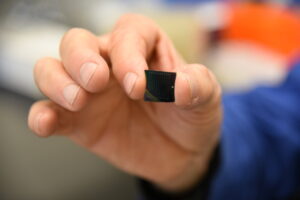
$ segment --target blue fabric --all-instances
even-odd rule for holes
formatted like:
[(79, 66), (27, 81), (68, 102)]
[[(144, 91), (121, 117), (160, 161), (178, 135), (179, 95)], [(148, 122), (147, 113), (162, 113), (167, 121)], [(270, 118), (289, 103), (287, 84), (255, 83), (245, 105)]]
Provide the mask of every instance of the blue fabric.
[(223, 99), (224, 111), (224, 117), (221, 140), (221, 156), (220, 165), (210, 187), (209, 199), (213, 200), (222, 199), (242, 200), (265, 199), (285, 199), (293, 194), (300, 185), (300, 62), (294, 66), (294, 67), (283, 84), (275, 88), (261, 87), (254, 90), (243, 94), (231, 94), (225, 95)]
[(300, 0), (291, 0), (290, 3), (292, 5), (300, 5)]

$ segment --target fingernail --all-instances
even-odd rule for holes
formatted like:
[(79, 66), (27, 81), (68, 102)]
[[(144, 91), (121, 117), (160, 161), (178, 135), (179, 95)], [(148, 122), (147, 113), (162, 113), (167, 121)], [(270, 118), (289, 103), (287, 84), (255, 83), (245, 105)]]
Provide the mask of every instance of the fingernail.
[(69, 84), (71, 85), (66, 86), (63, 91), (63, 94), (66, 101), (71, 105), (73, 104), (78, 94), (80, 88), (78, 88), (80, 87), (74, 84)]
[(40, 120), (43, 116), (42, 112), (41, 114), (40, 114), (35, 118), (34, 123), (34, 130), (38, 133), (40, 134), (41, 133), (40, 126), (40, 121), (42, 120)]
[(86, 63), (84, 64), (83, 64), (80, 70), (80, 76), (82, 83), (86, 86), (87, 86), (91, 78), (95, 72), (97, 67), (98, 67), (98, 65), (94, 63)]
[(135, 85), (137, 78), (138, 78), (136, 74), (131, 72), (128, 72), (125, 77), (124, 79), (124, 83), (125, 91), (128, 93), (126, 94), (130, 94), (132, 91)]

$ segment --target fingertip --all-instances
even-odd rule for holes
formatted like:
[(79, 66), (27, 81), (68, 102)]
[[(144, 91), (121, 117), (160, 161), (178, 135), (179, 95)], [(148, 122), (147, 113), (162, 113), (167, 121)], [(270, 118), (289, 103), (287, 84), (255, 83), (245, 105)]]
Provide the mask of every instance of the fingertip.
[(28, 125), (29, 127), (37, 136), (42, 137), (48, 137), (54, 135), (66, 135), (72, 132), (72, 120), (73, 113), (58, 105), (52, 101), (46, 100), (42, 101), (39, 101), (33, 104), (31, 108), (30, 109), (28, 117)]
[(57, 126), (57, 116), (55, 112), (49, 109), (45, 109), (47, 110), (40, 111), (37, 113), (32, 113), (30, 117), (29, 116), (28, 125), (29, 127), (37, 136), (42, 137), (48, 137), (52, 135), (55, 131)]
[(143, 98), (146, 86), (146, 79), (145, 72), (148, 68), (147, 62), (145, 60), (143, 56), (139, 53), (135, 53), (135, 54), (129, 57), (131, 59), (128, 59), (124, 57), (119, 60), (116, 60), (114, 65), (113, 66), (113, 72), (118, 81), (122, 84), (123, 87), (125, 92), (128, 96), (130, 98), (134, 100), (138, 100)]
[[(65, 101), (65, 105), (64, 107), (69, 110), (75, 112), (82, 110), (86, 105), (89, 98), (90, 94), (88, 93), (82, 88), (81, 87), (74, 84), (71, 84), (64, 88), (63, 94), (64, 96)], [(78, 90), (78, 92), (75, 91)]]
[(55, 113), (55, 112), (49, 110), (47, 111), (46, 111), (37, 118), (38, 128), (37, 132), (38, 136), (43, 137), (48, 137), (55, 133), (56, 127), (57, 129), (57, 116)]
[(211, 78), (211, 73), (205, 66), (198, 64), (190, 64), (185, 67), (182, 71), (178, 73), (176, 82), (175, 93), (177, 99), (176, 101), (176, 105), (191, 106), (193, 107), (202, 104), (204, 104), (211, 99), (212, 95), (214, 95), (215, 91), (215, 86), (218, 85), (216, 81)]
[[(78, 28), (73, 28), (66, 33), (62, 40), (60, 48), (60, 52), (62, 60), (63, 66), (68, 75), (79, 85), (87, 91), (91, 93), (95, 93), (100, 91), (104, 89), (109, 79), (109, 70), (108, 65), (104, 59), (101, 55), (108, 48), (104, 46), (100, 46), (98, 38), (92, 33), (84, 29)], [(102, 42), (101, 45), (107, 45)]]
[(89, 92), (94, 93), (102, 91), (107, 85), (107, 84), (109, 80), (110, 73), (109, 72), (109, 68), (106, 62), (99, 55), (99, 59), (97, 59), (97, 62), (90, 62), (84, 63), (81, 67), (79, 72), (80, 74), (81, 85)]
[(139, 74), (132, 72), (127, 72), (123, 79), (123, 83), (124, 89), (127, 94), (131, 99), (136, 100), (143, 98), (144, 93), (146, 85), (145, 75), (143, 74)]

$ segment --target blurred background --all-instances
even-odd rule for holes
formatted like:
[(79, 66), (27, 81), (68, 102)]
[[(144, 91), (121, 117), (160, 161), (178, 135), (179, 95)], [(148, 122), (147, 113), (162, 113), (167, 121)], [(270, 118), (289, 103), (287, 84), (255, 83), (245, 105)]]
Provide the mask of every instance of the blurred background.
[(141, 13), (154, 19), (168, 34), (174, 42), (178, 50), (189, 63), (203, 63), (216, 74), (225, 92), (237, 92), (249, 90), (257, 85), (271, 85), (279, 83), (285, 77), (290, 65), (300, 52), (300, 0), (250, 0), (246, 1), (228, 0), (89, 0), (85, 1), (75, 0), (1, 0), (0, 9), (0, 200), (55, 200), (132, 199), (136, 199), (138, 195), (135, 178), (116, 169), (97, 157), (85, 151), (64, 138), (54, 137), (46, 140), (35, 137), (27, 128), (27, 113), (31, 104), (36, 100), (43, 98), (35, 86), (32, 73), (34, 64), (38, 58), (46, 56), (59, 57), (58, 48), (60, 40), (65, 32), (72, 27), (80, 27), (88, 29), (97, 34), (107, 33), (122, 14), (130, 12)]

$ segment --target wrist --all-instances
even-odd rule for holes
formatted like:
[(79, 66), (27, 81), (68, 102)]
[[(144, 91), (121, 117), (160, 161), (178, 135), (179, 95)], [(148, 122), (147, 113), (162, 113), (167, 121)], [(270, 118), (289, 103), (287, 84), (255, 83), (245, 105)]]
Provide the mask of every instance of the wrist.
[[(175, 187), (171, 187), (168, 183), (159, 185), (154, 185), (144, 180), (140, 180), (140, 188), (146, 200), (161, 200), (168, 199), (172, 200), (195, 199), (207, 199), (209, 194), (209, 189), (211, 185), (211, 182), (219, 164), (219, 144), (215, 149), (215, 150), (212, 156), (209, 164), (208, 169), (202, 177), (194, 184), (191, 186), (187, 187), (183, 191), (181, 186), (179, 189)], [(170, 185), (175, 186), (173, 184), (172, 184)]]
[(182, 172), (175, 178), (162, 183), (156, 183), (156, 187), (159, 189), (164, 191), (168, 193), (185, 193), (185, 192), (190, 190), (195, 187), (196, 184), (200, 182), (207, 177), (208, 174), (210, 170), (212, 164), (212, 160), (215, 164), (215, 158), (217, 154), (217, 144), (212, 147), (211, 151), (210, 151), (200, 155), (195, 155), (187, 165), (186, 169)]

